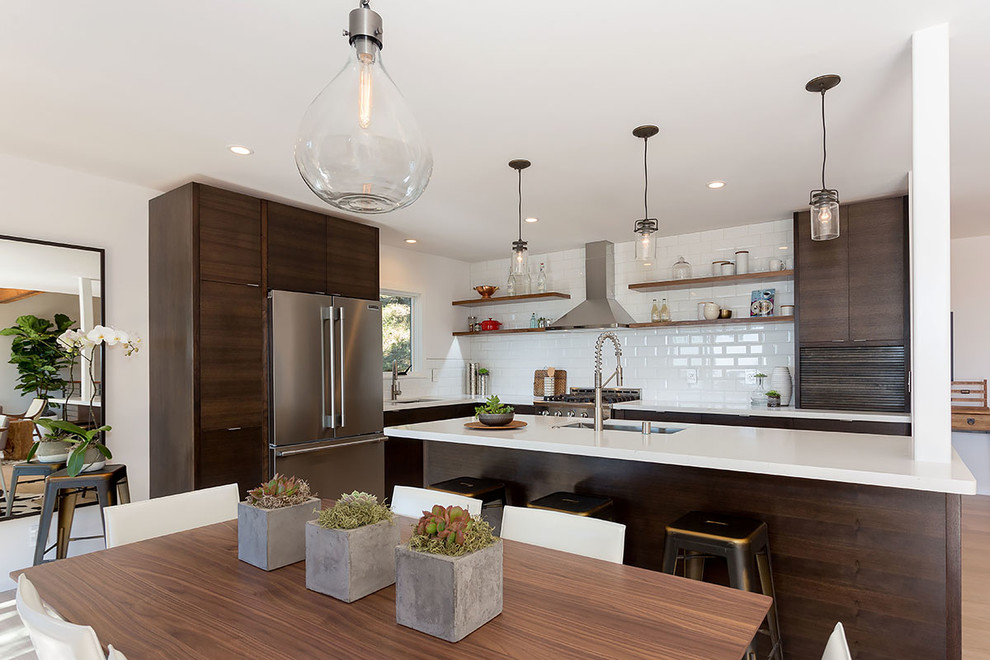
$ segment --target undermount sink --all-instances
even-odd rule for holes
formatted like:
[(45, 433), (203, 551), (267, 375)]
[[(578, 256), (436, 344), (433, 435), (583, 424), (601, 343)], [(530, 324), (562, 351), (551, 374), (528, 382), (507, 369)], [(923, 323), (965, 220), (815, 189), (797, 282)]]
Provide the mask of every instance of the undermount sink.
[[(643, 433), (643, 427), (642, 423), (625, 423), (610, 421), (603, 422), (603, 430), (610, 430)], [(651, 424), (651, 433), (656, 434), (672, 434), (684, 430), (681, 428), (672, 428)], [(568, 424), (562, 424), (557, 428), (571, 428), (594, 429), (594, 423), (587, 420)]]

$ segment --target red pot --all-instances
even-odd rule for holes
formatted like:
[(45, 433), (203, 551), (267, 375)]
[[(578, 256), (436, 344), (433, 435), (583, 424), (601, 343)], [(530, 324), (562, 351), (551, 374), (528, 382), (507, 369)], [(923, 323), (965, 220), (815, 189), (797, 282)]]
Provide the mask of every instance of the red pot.
[(501, 326), (500, 322), (490, 318), (481, 322), (481, 326), (483, 331), (489, 331), (498, 330)]

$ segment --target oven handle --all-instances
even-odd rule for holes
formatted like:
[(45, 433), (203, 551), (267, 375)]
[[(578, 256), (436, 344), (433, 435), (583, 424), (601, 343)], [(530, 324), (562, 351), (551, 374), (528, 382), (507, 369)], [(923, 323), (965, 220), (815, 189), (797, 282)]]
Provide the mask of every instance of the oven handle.
[(275, 456), (279, 458), (314, 452), (335, 449), (350, 446), (382, 442), (387, 440), (387, 436), (374, 436), (376, 437), (359, 440), (344, 442), (316, 447), (301, 449), (276, 451)]

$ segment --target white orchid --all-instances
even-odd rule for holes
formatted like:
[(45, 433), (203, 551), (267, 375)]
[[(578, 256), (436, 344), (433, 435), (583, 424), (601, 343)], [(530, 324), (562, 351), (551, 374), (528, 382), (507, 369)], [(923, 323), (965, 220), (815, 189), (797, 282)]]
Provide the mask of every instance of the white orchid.
[(65, 331), (58, 337), (58, 341), (61, 345), (62, 349), (71, 351), (77, 348), (81, 345), (84, 335), (80, 331), (71, 329)]
[(107, 345), (111, 346), (119, 344), (126, 346), (129, 342), (129, 336), (127, 332), (110, 327), (110, 332), (106, 340)]
[(86, 338), (95, 345), (101, 344), (107, 340), (110, 335), (111, 329), (105, 327), (101, 325), (97, 325), (86, 334)]

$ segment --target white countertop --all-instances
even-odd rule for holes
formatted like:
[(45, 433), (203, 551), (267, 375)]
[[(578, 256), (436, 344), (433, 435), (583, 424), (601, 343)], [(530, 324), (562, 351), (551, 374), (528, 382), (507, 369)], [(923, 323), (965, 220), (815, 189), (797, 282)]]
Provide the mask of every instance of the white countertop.
[[(389, 436), (424, 440), (656, 463), (948, 493), (971, 494), (976, 493), (976, 481), (954, 450), (950, 464), (918, 462), (911, 457), (911, 437), (709, 425), (662, 424), (666, 427), (684, 429), (677, 433), (644, 435), (640, 432), (605, 430), (597, 441), (593, 430), (560, 426), (577, 421), (517, 414), (517, 419), (527, 422), (528, 426), (512, 430), (472, 430), (464, 427), (473, 417), (389, 427), (384, 430)], [(641, 428), (640, 423), (617, 420), (613, 422), (636, 429)]]
[[(832, 410), (797, 409), (790, 406), (776, 408), (756, 407), (747, 404), (725, 403), (688, 403), (645, 399), (634, 402), (614, 404), (613, 408), (618, 409), (663, 412), (718, 414), (741, 416), (750, 416), (880, 422), (911, 423), (910, 413), (887, 413)], [(484, 399), (480, 397), (458, 397), (452, 398), (407, 396), (396, 401), (384, 400), (384, 411), (444, 406), (466, 403), (481, 403)], [(512, 405), (532, 405), (537, 398), (531, 395), (513, 395), (499, 395), (502, 402)]]

